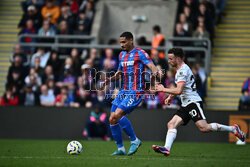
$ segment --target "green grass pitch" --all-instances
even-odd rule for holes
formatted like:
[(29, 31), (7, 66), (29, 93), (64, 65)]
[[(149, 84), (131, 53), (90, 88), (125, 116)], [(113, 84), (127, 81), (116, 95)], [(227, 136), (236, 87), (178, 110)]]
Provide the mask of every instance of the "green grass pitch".
[[(232, 143), (187, 143), (177, 142), (173, 145), (170, 156), (166, 157), (153, 151), (151, 147), (152, 144), (163, 144), (163, 142), (148, 142), (144, 141), (136, 154), (132, 156), (121, 156), (111, 157), (110, 155), (116, 148), (114, 141), (105, 142), (103, 141), (88, 141), (82, 140), (80, 141), (83, 146), (83, 152), (79, 155), (68, 155), (66, 151), (66, 147), (69, 141), (70, 140), (28, 140), (0, 139), (0, 167), (162, 167), (160, 166), (169, 167), (218, 167), (250, 167), (250, 145), (238, 146)], [(128, 151), (129, 148), (129, 142), (125, 141), (125, 146)]]

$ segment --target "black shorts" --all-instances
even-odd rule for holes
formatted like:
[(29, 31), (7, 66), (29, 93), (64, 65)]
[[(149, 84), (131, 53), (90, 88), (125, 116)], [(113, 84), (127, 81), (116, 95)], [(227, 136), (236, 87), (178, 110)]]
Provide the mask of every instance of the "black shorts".
[(185, 107), (182, 107), (173, 115), (177, 115), (182, 118), (182, 119), (184, 123), (183, 125), (186, 125), (191, 119), (195, 122), (197, 122), (199, 120), (204, 120), (206, 119), (203, 112), (203, 106), (202, 102), (198, 102), (194, 103), (191, 103)]

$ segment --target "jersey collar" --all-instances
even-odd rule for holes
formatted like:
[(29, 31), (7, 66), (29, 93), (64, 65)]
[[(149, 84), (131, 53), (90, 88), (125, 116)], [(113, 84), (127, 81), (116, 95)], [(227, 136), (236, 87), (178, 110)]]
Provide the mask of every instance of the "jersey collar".
[(181, 68), (184, 63), (185, 65), (184, 61), (179, 68), (178, 67), (177, 71)]

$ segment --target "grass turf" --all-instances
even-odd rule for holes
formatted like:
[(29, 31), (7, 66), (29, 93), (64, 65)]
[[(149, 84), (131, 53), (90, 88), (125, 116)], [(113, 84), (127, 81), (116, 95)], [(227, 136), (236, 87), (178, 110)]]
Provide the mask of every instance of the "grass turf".
[[(144, 142), (136, 154), (132, 156), (121, 156), (111, 157), (110, 155), (116, 148), (114, 141), (107, 142), (101, 141), (80, 141), (83, 146), (82, 154), (73, 156), (66, 153), (66, 147), (69, 141), (67, 140), (28, 140), (0, 139), (0, 166), (7, 167), (64, 167), (108, 167), (152, 167), (156, 166), (187, 167), (199, 166), (206, 167), (224, 167), (222, 166), (231, 167), (239, 167), (250, 166), (250, 145), (238, 146), (234, 144), (226, 143), (184, 143), (178, 142), (174, 143), (171, 152), (171, 156), (166, 157), (153, 151), (151, 147), (152, 144), (162, 144), (162, 142)], [(129, 142), (125, 142), (125, 146), (128, 151), (129, 148)]]

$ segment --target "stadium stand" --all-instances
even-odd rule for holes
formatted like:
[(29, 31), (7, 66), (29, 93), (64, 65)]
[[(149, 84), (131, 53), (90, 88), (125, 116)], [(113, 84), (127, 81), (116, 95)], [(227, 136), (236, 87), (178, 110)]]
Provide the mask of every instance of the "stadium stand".
[(17, 41), (17, 36), (18, 32), (17, 25), (19, 21), (21, 18), (22, 11), (20, 5), (21, 0), (17, 0), (13, 1), (3, 0), (5, 1), (0, 1), (0, 52), (0, 94), (2, 95), (5, 90), (5, 84), (7, 80), (7, 72), (10, 65), (9, 58), (10, 55), (12, 55), (13, 48), (13, 44)]
[(250, 26), (249, 13), (250, 5), (249, 1), (245, 1), (227, 0), (227, 3), (225, 7), (224, 16), (221, 21), (215, 30), (215, 35), (213, 52), (213, 56), (211, 60), (211, 77), (209, 78), (207, 96), (206, 101), (209, 109), (220, 110), (238, 110), (238, 103), (241, 96), (241, 91), (242, 83), (249, 77), (250, 69), (249, 39), (249, 24)]

